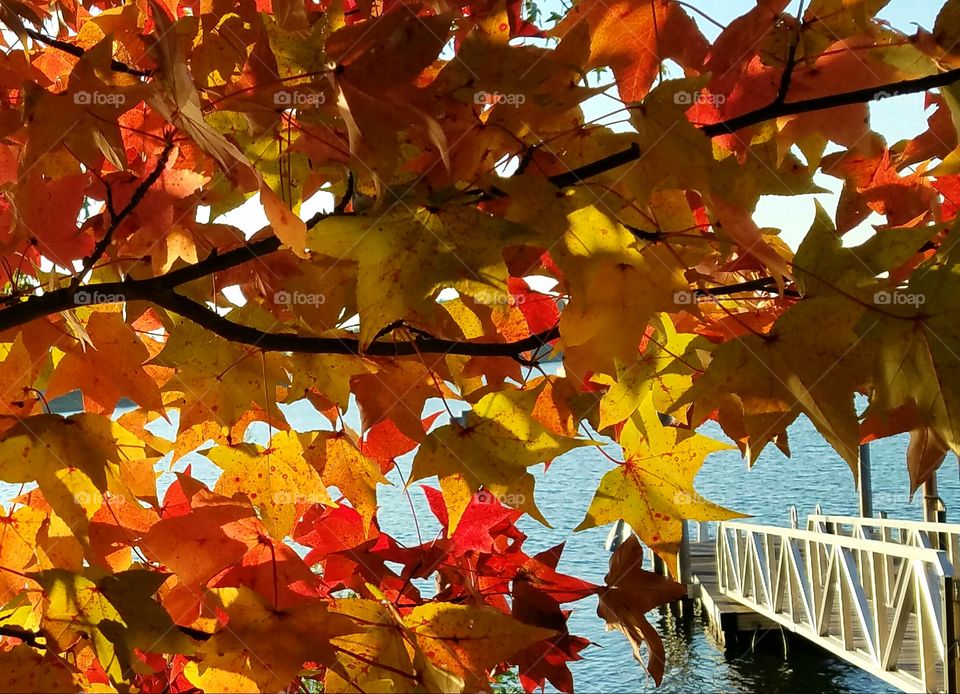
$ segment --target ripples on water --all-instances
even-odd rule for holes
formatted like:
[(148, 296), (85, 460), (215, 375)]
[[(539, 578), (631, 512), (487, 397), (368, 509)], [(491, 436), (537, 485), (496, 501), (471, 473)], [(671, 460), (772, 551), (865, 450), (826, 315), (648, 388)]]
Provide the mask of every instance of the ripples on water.
[[(666, 611), (649, 615), (665, 637), (668, 663), (661, 692), (840, 692), (889, 691), (886, 684), (817, 649), (791, 643), (790, 655), (785, 659), (782, 637), (775, 633), (765, 636), (753, 651), (747, 647), (724, 655), (715, 645), (698, 614), (677, 620)], [(749, 472), (736, 450), (716, 452), (707, 460), (696, 480), (697, 490), (711, 500), (755, 517), (756, 522), (788, 526), (790, 504), (796, 504), (802, 523), (818, 502), (827, 514), (857, 514), (857, 499), (852, 472), (805, 418), (800, 420), (789, 430), (793, 459), (787, 459), (771, 446)], [(602, 582), (609, 556), (604, 547), (608, 526), (573, 534), (572, 529), (581, 521), (600, 478), (612, 466), (604, 456), (590, 447), (576, 449), (554, 461), (547, 474), (535, 467), (537, 503), (554, 528), (546, 528), (524, 517), (519, 524), (529, 536), (524, 549), (531, 554), (567, 541), (559, 570), (595, 582)], [(570, 631), (589, 638), (597, 645), (584, 651), (585, 659), (571, 664), (576, 688), (582, 692), (635, 692), (656, 689), (632, 656), (631, 648), (618, 632), (606, 632), (596, 613), (596, 599), (571, 604)], [(885, 511), (892, 517), (921, 519), (920, 495), (909, 503), (905, 458), (906, 436), (872, 444), (873, 487), (876, 511)], [(394, 485), (380, 488), (381, 524), (402, 543), (418, 543), (409, 506), (396, 470), (389, 476)], [(956, 461), (951, 457), (939, 474), (940, 492), (948, 507), (948, 520), (956, 521), (960, 500)], [(304, 403), (284, 408), (294, 429), (330, 428), (324, 419)], [(439, 529), (416, 484), (411, 495), (424, 541), (435, 537)], [(180, 471), (192, 463), (195, 476), (213, 487), (220, 471), (200, 456), (188, 455), (176, 462), (173, 470)], [(159, 486), (163, 489), (173, 481), (172, 471), (161, 462)], [(17, 488), (0, 483), (0, 498), (11, 498)], [(264, 442), (267, 431), (254, 425), (250, 438)], [(702, 433), (723, 439), (718, 426), (703, 426)], [(398, 461), (406, 476), (411, 461), (408, 456)], [(347, 418), (347, 425), (357, 428), (356, 416)], [(169, 431), (158, 426), (155, 433), (167, 435)]]

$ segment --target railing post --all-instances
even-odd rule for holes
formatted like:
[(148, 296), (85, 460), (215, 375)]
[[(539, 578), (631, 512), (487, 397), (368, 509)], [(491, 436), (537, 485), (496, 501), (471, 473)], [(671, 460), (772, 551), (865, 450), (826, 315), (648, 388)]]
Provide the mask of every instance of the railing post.
[(872, 517), (873, 513), (872, 492), (871, 465), (870, 450), (869, 443), (860, 445), (859, 450), (858, 481), (859, 512), (861, 517)]
[(960, 629), (960, 614), (957, 603), (956, 584), (953, 577), (944, 577), (944, 600), (943, 611), (945, 623), (946, 648), (944, 668), (944, 690), (949, 694), (957, 694), (960, 690), (960, 645), (957, 640)]
[(939, 501), (937, 479), (935, 472), (923, 485), (923, 519), (927, 522), (938, 522), (938, 513), (939, 509), (937, 501)]
[(717, 570), (718, 585), (721, 592), (725, 590), (726, 586), (725, 575), (725, 557), (723, 543), (722, 539), (723, 535), (723, 528), (722, 523), (718, 523), (717, 531), (714, 546), (715, 558)]
[(680, 548), (678, 558), (678, 569), (677, 581), (685, 585), (691, 583), (691, 566), (690, 549), (688, 521), (684, 519), (682, 522), (681, 532), (682, 532)]

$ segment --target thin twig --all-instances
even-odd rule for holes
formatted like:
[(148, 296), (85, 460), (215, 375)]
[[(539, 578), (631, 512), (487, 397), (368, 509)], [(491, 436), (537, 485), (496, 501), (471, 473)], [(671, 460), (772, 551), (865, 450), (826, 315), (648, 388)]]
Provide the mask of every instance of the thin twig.
[[(39, 42), (79, 58), (85, 54), (85, 50), (81, 47), (48, 36), (29, 28), (25, 28), (25, 33), (30, 37)], [(151, 76), (152, 72), (148, 70), (142, 70), (135, 68), (115, 59), (111, 59), (110, 66), (113, 71), (129, 74), (134, 76), (146, 78)]]
[[(167, 141), (155, 166), (148, 175), (135, 190), (128, 203), (116, 216), (112, 216), (108, 227), (102, 238), (98, 241), (90, 255), (84, 259), (80, 272), (75, 275), (71, 282), (71, 286), (77, 286), (98, 261), (102, 258), (113, 239), (113, 235), (126, 218), (131, 214), (142, 201), (149, 190), (160, 177), (165, 169), (174, 144), (171, 136)], [(113, 206), (112, 194), (108, 185), (107, 190), (108, 212)]]

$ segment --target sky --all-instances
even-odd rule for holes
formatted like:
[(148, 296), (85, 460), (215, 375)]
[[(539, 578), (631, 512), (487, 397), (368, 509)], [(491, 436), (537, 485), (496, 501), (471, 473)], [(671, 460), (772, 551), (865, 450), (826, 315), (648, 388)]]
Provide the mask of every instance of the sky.
[[(833, 216), (842, 184), (840, 179), (818, 173), (814, 178), (816, 184), (832, 192), (789, 197), (765, 196), (761, 200), (753, 217), (760, 227), (782, 228), (782, 238), (795, 251), (813, 222), (815, 211), (815, 201), (819, 201)], [(885, 137), (889, 144), (918, 135), (927, 129), (923, 94), (894, 97), (870, 104), (872, 128)], [(895, 28), (909, 34), (915, 32), (918, 25), (928, 30), (932, 28), (937, 13), (944, 3), (940, 0), (893, 0), (877, 15)], [(756, 0), (689, 0), (688, 4), (696, 7), (724, 26), (757, 5)], [(872, 225), (884, 223), (884, 217), (874, 214), (844, 237), (845, 246), (860, 244), (873, 233)], [(584, 106), (587, 119), (603, 115), (611, 110), (611, 101), (602, 97), (596, 97)], [(696, 12), (688, 11), (708, 39), (713, 41), (721, 30)], [(559, 0), (549, 0), (542, 5), (545, 15), (561, 10)], [(796, 14), (800, 6), (809, 6), (810, 2), (796, 0), (787, 7), (789, 12)], [(831, 144), (826, 153), (841, 149)]]
[[(831, 192), (787, 197), (769, 196), (762, 198), (753, 216), (760, 227), (782, 228), (782, 239), (795, 250), (812, 224), (817, 199), (832, 215), (836, 209), (841, 183), (838, 179), (818, 173), (814, 179), (815, 183)], [(927, 127), (922, 94), (893, 97), (870, 104), (872, 127), (892, 144), (902, 139), (911, 138), (925, 131)], [(939, 8), (944, 4), (941, 0), (891, 0), (878, 16), (903, 32), (912, 34), (918, 25), (930, 31)], [(688, 4), (696, 7), (724, 26), (756, 5), (756, 0), (689, 0)], [(267, 221), (256, 196), (244, 205), (220, 217), (218, 221), (234, 225), (250, 234), (266, 225)], [(874, 214), (844, 237), (845, 245), (857, 245), (873, 234), (872, 224), (883, 224), (883, 218)], [(606, 97), (598, 95), (584, 104), (585, 120), (596, 119), (609, 113), (617, 103)], [(330, 210), (333, 205), (332, 195), (320, 193), (302, 205), (301, 217), (306, 219), (321, 209)], [(716, 25), (695, 12), (689, 12), (709, 40), (714, 41), (720, 30)], [(562, 11), (560, 0), (536, 0), (543, 18)], [(787, 8), (795, 14), (801, 4), (810, 5), (796, 0)], [(612, 75), (608, 74), (601, 83), (612, 82)], [(611, 121), (621, 119), (623, 114), (606, 119)], [(831, 145), (826, 152), (840, 149)], [(616, 129), (624, 129), (630, 126), (619, 125)], [(608, 92), (616, 94), (615, 85)]]

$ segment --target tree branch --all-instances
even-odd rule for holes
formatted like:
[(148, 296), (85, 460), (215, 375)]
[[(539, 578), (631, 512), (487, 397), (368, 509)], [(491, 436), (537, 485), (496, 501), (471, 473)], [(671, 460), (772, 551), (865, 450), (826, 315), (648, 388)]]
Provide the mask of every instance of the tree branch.
[(40, 632), (32, 631), (9, 625), (0, 626), (0, 636), (16, 638), (35, 648), (42, 649), (47, 649), (47, 645), (40, 640), (46, 637)]
[[(39, 42), (79, 58), (83, 56), (85, 52), (83, 48), (48, 36), (29, 28), (25, 28), (25, 33), (32, 38)], [(139, 77), (151, 77), (151, 71), (145, 71), (134, 68), (120, 61), (111, 58), (110, 68), (114, 71), (128, 74)]]
[(448, 340), (421, 334), (410, 341), (375, 341), (363, 350), (358, 339), (352, 338), (304, 336), (292, 333), (271, 333), (231, 321), (203, 305), (172, 291), (152, 296), (153, 302), (191, 321), (229, 341), (256, 347), (264, 351), (397, 357), (414, 355), (420, 353), (499, 357), (515, 357), (525, 352), (539, 349), (559, 337), (559, 329), (556, 327), (514, 342), (488, 343)]
[[(282, 244), (276, 236), (270, 236), (223, 253), (213, 252), (202, 261), (157, 277), (81, 286), (70, 286), (30, 297), (0, 311), (0, 331), (8, 330), (38, 318), (84, 305), (136, 300), (153, 302), (196, 322), (228, 340), (256, 346), (267, 351), (290, 351), (315, 353), (364, 354), (375, 356), (400, 356), (421, 353), (446, 353), (473, 356), (499, 356), (516, 358), (525, 352), (539, 349), (560, 336), (557, 327), (512, 343), (483, 343), (448, 340), (422, 335), (405, 342), (377, 341), (362, 350), (357, 339), (326, 338), (267, 332), (238, 324), (173, 291), (178, 286), (229, 269), (279, 250)], [(717, 137), (773, 118), (864, 102), (897, 94), (917, 93), (960, 81), (960, 68), (917, 79), (908, 80), (802, 101), (778, 103), (717, 123), (701, 126), (700, 130), (710, 137)], [(638, 145), (634, 143), (627, 149), (561, 174), (550, 176), (548, 180), (558, 187), (565, 187), (638, 159), (641, 153)], [(703, 292), (713, 295), (746, 291), (769, 291), (769, 280), (757, 280), (725, 288), (711, 288)], [(330, 215), (317, 215), (306, 223), (311, 228)]]
[(925, 77), (889, 83), (883, 85), (793, 102), (774, 103), (762, 108), (716, 123), (701, 126), (700, 129), (711, 138), (736, 132), (741, 129), (783, 116), (796, 115), (822, 110), (872, 101), (902, 95), (925, 92), (931, 89), (947, 86), (960, 80), (960, 68)]
[(547, 177), (549, 181), (559, 188), (571, 186), (583, 180), (639, 159), (641, 155), (641, 149), (637, 143), (632, 143), (628, 148), (598, 160), (561, 174), (557, 174)]
[[(236, 323), (203, 305), (173, 291), (173, 287), (193, 279), (195, 265), (163, 276), (139, 280), (127, 280), (76, 287), (66, 287), (39, 295), (0, 311), (0, 332), (7, 330), (44, 316), (78, 307), (140, 300), (153, 303), (194, 322), (229, 341), (254, 346), (265, 351), (289, 351), (294, 352), (378, 356), (406, 356), (421, 353), (500, 357), (516, 357), (525, 352), (540, 349), (560, 336), (557, 327), (514, 342), (488, 343), (451, 340), (422, 335), (408, 341), (376, 341), (363, 350), (358, 339), (307, 336), (290, 333), (271, 333)], [(220, 256), (212, 256), (204, 261), (219, 261), (240, 253), (243, 263), (251, 257), (249, 246)]]
[[(160, 177), (165, 169), (173, 146), (173, 139), (171, 136), (166, 143), (154, 168), (135, 190), (128, 203), (116, 216), (111, 216), (110, 224), (102, 237), (88, 257), (84, 259), (81, 270), (74, 278), (72, 282), (74, 286), (79, 284), (83, 278), (103, 256), (112, 241), (113, 235), (126, 218), (135, 210), (149, 190)], [(113, 215), (112, 194), (107, 186), (108, 211)]]
[[(734, 284), (714, 287), (707, 287), (695, 290), (696, 294), (702, 296), (726, 296), (738, 293), (754, 291), (761, 292), (778, 293), (778, 289), (775, 278), (771, 277), (763, 277), (756, 279)], [(784, 289), (783, 296), (799, 297), (800, 295), (795, 289)]]
[[(780, 117), (806, 113), (896, 96), (922, 92), (952, 84), (960, 80), (960, 68), (921, 78), (890, 83), (874, 87), (793, 102), (774, 102), (767, 106), (717, 123), (701, 125), (697, 128), (710, 138), (734, 133), (741, 129)], [(641, 152), (637, 144), (633, 143), (628, 148), (563, 173), (551, 176), (549, 180), (559, 187), (574, 185), (582, 180), (611, 170), (639, 159)]]

